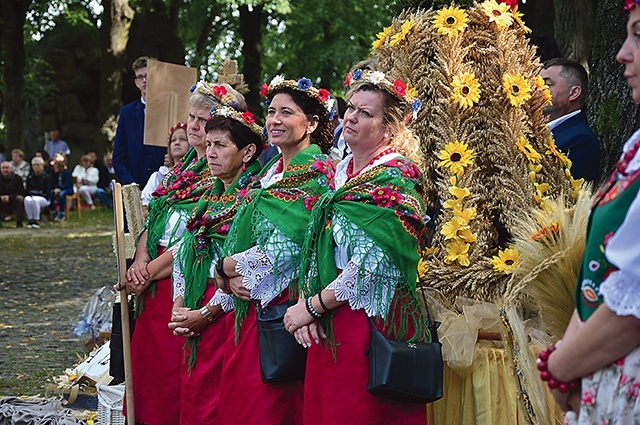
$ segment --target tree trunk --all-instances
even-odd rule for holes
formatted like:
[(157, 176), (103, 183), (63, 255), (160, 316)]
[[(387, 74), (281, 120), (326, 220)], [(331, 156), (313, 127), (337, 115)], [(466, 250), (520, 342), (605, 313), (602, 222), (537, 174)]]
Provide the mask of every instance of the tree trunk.
[(596, 32), (593, 30), (596, 17), (595, 12), (598, 0), (554, 0), (554, 7), (555, 11), (554, 20), (555, 38), (564, 57), (580, 62), (589, 71), (592, 46)]
[(2, 69), (3, 77), (3, 90), (4, 94), (3, 103), (4, 122), (6, 126), (7, 152), (15, 148), (24, 148), (25, 143), (24, 136), (24, 126), (25, 108), (24, 95), (25, 53), (23, 29), (30, 1), (26, 0), (1, 1), (2, 24), (0, 28), (0, 36), (2, 40), (4, 65)]
[(244, 61), (242, 70), (245, 81), (248, 85), (250, 90), (245, 96), (247, 103), (254, 106), (259, 105), (260, 99), (259, 93), (262, 82), (261, 62), (262, 46), (262, 29), (266, 27), (266, 23), (267, 18), (262, 5), (252, 6), (251, 10), (248, 6), (240, 6), (239, 32), (243, 41), (242, 54)]
[(100, 91), (100, 116), (102, 124), (101, 131), (105, 136), (107, 141), (111, 141), (115, 135), (118, 114), (121, 103), (122, 80), (123, 70), (126, 66), (126, 48), (129, 36), (129, 31), (134, 14), (133, 10), (129, 5), (127, 0), (103, 0), (102, 4), (104, 8), (102, 19), (101, 37), (102, 45)]
[(591, 125), (600, 139), (602, 151), (602, 169), (601, 180), (607, 179), (613, 170), (621, 152), (622, 146), (631, 133), (633, 129), (637, 128), (640, 121), (640, 111), (631, 97), (630, 90), (623, 76), (624, 67), (616, 61), (615, 57), (626, 35), (626, 23), (629, 15), (623, 10), (621, 2), (617, 0), (600, 0), (598, 7), (596, 24), (592, 33), (599, 35), (594, 44), (592, 54), (592, 66), (588, 115), (591, 119)]

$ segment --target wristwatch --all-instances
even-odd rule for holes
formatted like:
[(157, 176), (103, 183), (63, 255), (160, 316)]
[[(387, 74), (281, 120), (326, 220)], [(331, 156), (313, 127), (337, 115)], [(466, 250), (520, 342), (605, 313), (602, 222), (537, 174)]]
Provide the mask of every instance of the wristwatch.
[(203, 318), (207, 320), (208, 322), (212, 322), (214, 318), (213, 317), (211, 314), (211, 312), (207, 307), (206, 305), (200, 309), (200, 312)]

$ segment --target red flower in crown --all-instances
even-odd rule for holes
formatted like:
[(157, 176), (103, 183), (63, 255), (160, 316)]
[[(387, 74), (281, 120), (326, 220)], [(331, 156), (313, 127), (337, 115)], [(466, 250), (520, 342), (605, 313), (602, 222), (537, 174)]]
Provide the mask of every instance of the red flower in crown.
[(268, 91), (268, 87), (267, 83), (263, 83), (263, 86), (262, 84), (260, 92), (259, 94), (263, 97), (265, 97), (266, 96)]
[(214, 95), (218, 97), (222, 97), (228, 93), (226, 88), (224, 86), (218, 85), (214, 85), (213, 87), (213, 91)]
[(330, 94), (328, 90), (324, 89), (319, 89), (318, 92), (318, 99), (322, 102), (324, 102), (329, 98)]
[(638, 0), (626, 0), (625, 5), (625, 10), (629, 11), (633, 10), (636, 6), (640, 4), (640, 1)]
[(393, 84), (393, 88), (395, 93), (402, 97), (406, 96), (406, 84), (400, 79), (396, 79)]
[(518, 1), (516, 0), (501, 0), (501, 3), (505, 3), (505, 4), (509, 5), (510, 9), (515, 9), (518, 5)]
[(348, 86), (351, 82), (353, 75), (351, 72), (348, 72), (345, 79), (343, 83), (343, 86)]
[(253, 124), (255, 123), (255, 119), (253, 114), (251, 112), (247, 111), (241, 114), (241, 115), (244, 121), (248, 123), (249, 124)]

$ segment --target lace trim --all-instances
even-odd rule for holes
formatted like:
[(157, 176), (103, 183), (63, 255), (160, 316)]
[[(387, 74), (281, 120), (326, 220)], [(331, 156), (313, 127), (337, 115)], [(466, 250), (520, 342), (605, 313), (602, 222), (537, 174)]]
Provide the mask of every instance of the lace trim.
[[(351, 256), (342, 272), (326, 289), (333, 290), (337, 301), (347, 301), (352, 309), (364, 309), (369, 318), (376, 316), (384, 318), (388, 315), (390, 305), (395, 295), (397, 283), (402, 280), (402, 274), (388, 256), (360, 229), (342, 214), (334, 213), (334, 236), (337, 246), (335, 254), (337, 265), (344, 264), (344, 259), (351, 250)], [(359, 243), (354, 245), (349, 243), (355, 237)]]
[(173, 301), (175, 301), (178, 297), (182, 296), (183, 298), (185, 291), (185, 280), (180, 265), (180, 261), (174, 261), (178, 258), (178, 254), (180, 243), (176, 244), (168, 249), (171, 253), (174, 260), (172, 263), (172, 273), (173, 295)]
[(218, 289), (210, 301), (209, 300), (209, 305), (213, 306), (220, 305), (223, 311), (226, 313), (234, 309), (235, 308), (233, 296), (229, 294), (224, 293), (222, 290)]
[[(259, 300), (262, 306), (267, 306), (269, 302), (279, 295), (283, 290), (287, 288), (292, 279), (293, 272), (291, 266), (288, 255), (280, 255), (278, 263), (279, 275), (277, 280), (275, 279), (273, 264), (275, 260), (271, 250), (268, 248), (274, 245), (268, 241), (266, 245), (267, 252), (264, 252), (260, 247), (255, 246), (241, 253), (232, 255), (232, 258), (237, 261), (235, 271), (243, 276), (242, 282), (244, 287), (250, 291), (251, 299)], [(283, 252), (292, 252), (287, 249), (299, 251), (297, 245), (288, 239), (276, 229), (269, 239), (277, 239), (277, 247), (282, 247), (283, 242), (289, 247)]]
[(640, 319), (640, 280), (634, 278), (634, 277), (619, 270), (612, 273), (606, 279), (600, 286), (600, 292), (603, 297), (606, 304), (613, 312), (620, 316), (625, 316), (632, 315)]

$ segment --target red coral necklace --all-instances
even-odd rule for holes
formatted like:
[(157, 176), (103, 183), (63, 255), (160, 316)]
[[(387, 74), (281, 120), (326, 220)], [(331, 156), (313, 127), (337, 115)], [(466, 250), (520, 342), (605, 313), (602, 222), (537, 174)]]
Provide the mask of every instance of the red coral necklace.
[(617, 171), (622, 175), (626, 176), (627, 174), (626, 170), (629, 164), (636, 154), (640, 148), (640, 140), (638, 140), (630, 150), (626, 152), (620, 160), (617, 165)]
[(395, 147), (389, 147), (379, 153), (368, 163), (354, 174), (353, 169), (353, 165), (354, 161), (353, 156), (351, 159), (347, 167), (346, 171), (348, 179), (351, 179), (359, 175), (361, 171), (374, 163), (382, 157), (395, 151)]

